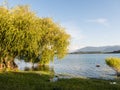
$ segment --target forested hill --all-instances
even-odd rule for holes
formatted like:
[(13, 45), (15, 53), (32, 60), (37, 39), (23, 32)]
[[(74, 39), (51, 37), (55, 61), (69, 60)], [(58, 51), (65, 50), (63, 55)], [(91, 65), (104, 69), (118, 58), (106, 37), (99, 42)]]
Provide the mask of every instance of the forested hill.
[(95, 47), (89, 46), (91, 47), (85, 47), (77, 50), (71, 53), (84, 53), (82, 54), (87, 53), (120, 53), (120, 46), (116, 45), (117, 46), (105, 46), (99, 47)]

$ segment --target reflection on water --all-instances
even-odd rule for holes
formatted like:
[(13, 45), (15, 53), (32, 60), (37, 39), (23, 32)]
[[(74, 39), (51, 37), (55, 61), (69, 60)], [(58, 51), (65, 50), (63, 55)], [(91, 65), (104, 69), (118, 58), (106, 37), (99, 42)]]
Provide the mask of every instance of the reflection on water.
[(46, 73), (49, 73), (53, 75), (54, 74), (54, 70), (53, 67), (47, 66), (49, 65), (44, 66), (40, 66), (36, 64), (34, 64), (34, 67), (32, 63), (28, 63), (23, 61), (25, 60), (20, 60), (20, 61), (17, 59), (15, 59), (15, 62), (18, 66), (19, 70), (28, 71), (38, 71)]
[[(113, 79), (117, 78), (116, 73), (113, 69), (106, 65), (105, 60), (106, 57), (112, 57), (110, 56), (116, 57), (120, 57), (120, 54), (72, 54), (71, 56), (71, 54), (67, 56), (62, 60), (55, 59), (55, 62), (54, 63), (50, 63), (50, 65), (48, 66), (42, 67), (38, 67), (35, 63), (33, 68), (31, 63), (25, 63), (23, 60), (19, 61), (16, 59), (15, 61), (18, 66), (18, 67), (20, 70), (31, 71), (41, 71), (53, 73), (59, 75), (57, 74), (62, 75), (68, 75), (74, 77), (83, 77), (96, 78), (109, 79)], [(96, 65), (99, 65), (99, 67), (96, 67)]]
[(51, 69), (48, 65), (46, 66), (36, 66), (29, 68), (30, 67), (26, 67), (25, 66), (24, 71), (40, 71), (48, 73), (54, 73), (54, 70), (51, 66)]
[[(71, 75), (75, 77), (82, 77), (80, 76), (87, 78), (85, 77), (91, 78), (95, 78), (110, 79), (115, 79), (117, 78), (116, 73), (113, 69), (106, 65), (105, 60), (106, 57), (120, 57), (120, 54), (70, 54), (68, 55), (62, 60), (55, 59), (55, 60), (54, 64), (50, 64), (55, 67), (54, 68), (55, 73), (60, 74), (67, 74)], [(100, 67), (96, 67), (96, 65), (100, 65)]]

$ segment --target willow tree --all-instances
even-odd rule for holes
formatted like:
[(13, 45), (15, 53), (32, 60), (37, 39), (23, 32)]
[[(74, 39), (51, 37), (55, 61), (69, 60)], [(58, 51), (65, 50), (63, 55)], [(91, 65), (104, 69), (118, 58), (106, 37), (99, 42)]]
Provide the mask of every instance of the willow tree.
[(54, 57), (62, 58), (66, 55), (67, 51), (67, 47), (69, 44), (69, 39), (70, 37), (61, 26), (57, 24), (50, 18), (42, 18), (38, 17), (35, 13), (30, 10), (28, 6), (18, 6), (11, 9), (8, 9), (2, 6), (0, 8), (0, 60), (1, 64), (0, 64), (2, 68), (9, 68), (13, 69), (13, 68), (17, 67), (15, 63), (14, 64), (14, 60), (17, 56), (17, 58), (22, 58), (27, 62), (38, 63), (43, 65), (45, 64), (49, 64), (50, 61), (54, 61)]

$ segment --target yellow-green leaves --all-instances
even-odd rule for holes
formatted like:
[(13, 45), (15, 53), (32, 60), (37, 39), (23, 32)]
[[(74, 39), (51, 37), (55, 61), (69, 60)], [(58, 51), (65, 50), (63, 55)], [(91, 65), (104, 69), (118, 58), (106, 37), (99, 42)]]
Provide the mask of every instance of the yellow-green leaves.
[(69, 40), (70, 36), (65, 32), (63, 28), (61, 28), (58, 24), (54, 23), (52, 19), (50, 18), (41, 18), (31, 11), (28, 6), (17, 6), (17, 7), (10, 9), (9, 10), (3, 7), (0, 7), (0, 57), (5, 57), (9, 55), (9, 56), (14, 57), (16, 56), (22, 58), (26, 61), (36, 63), (34, 62), (39, 62), (42, 64), (44, 64), (49, 63), (49, 62), (54, 60), (54, 58), (55, 54), (58, 58), (62, 58), (67, 52), (67, 47), (69, 44)]
[(107, 65), (108, 65), (114, 69), (114, 70), (119, 71), (120, 71), (120, 58), (114, 57), (109, 57), (111, 58), (106, 58), (106, 60), (105, 60)]

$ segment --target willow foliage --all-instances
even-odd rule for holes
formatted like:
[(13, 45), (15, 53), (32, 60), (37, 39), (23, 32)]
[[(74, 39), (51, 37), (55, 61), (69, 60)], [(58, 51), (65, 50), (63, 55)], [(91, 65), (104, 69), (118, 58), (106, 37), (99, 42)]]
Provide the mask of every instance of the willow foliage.
[(113, 68), (116, 72), (120, 72), (120, 58), (114, 57), (109, 57), (111, 58), (106, 58), (106, 60), (105, 60), (107, 65)]
[(8, 9), (4, 7), (0, 7), (0, 57), (3, 58), (7, 57), (7, 56), (15, 58), (15, 57), (24, 58), (25, 61), (36, 63), (34, 62), (40, 62), (40, 64), (45, 64), (51, 62), (49, 61), (53, 61), (55, 56), (59, 57), (57, 58), (62, 58), (67, 52), (67, 47), (69, 44), (69, 40), (70, 36), (65, 32), (64, 28), (53, 22), (53, 20), (49, 18), (41, 18), (31, 11), (28, 6), (18, 6), (11, 9)]

